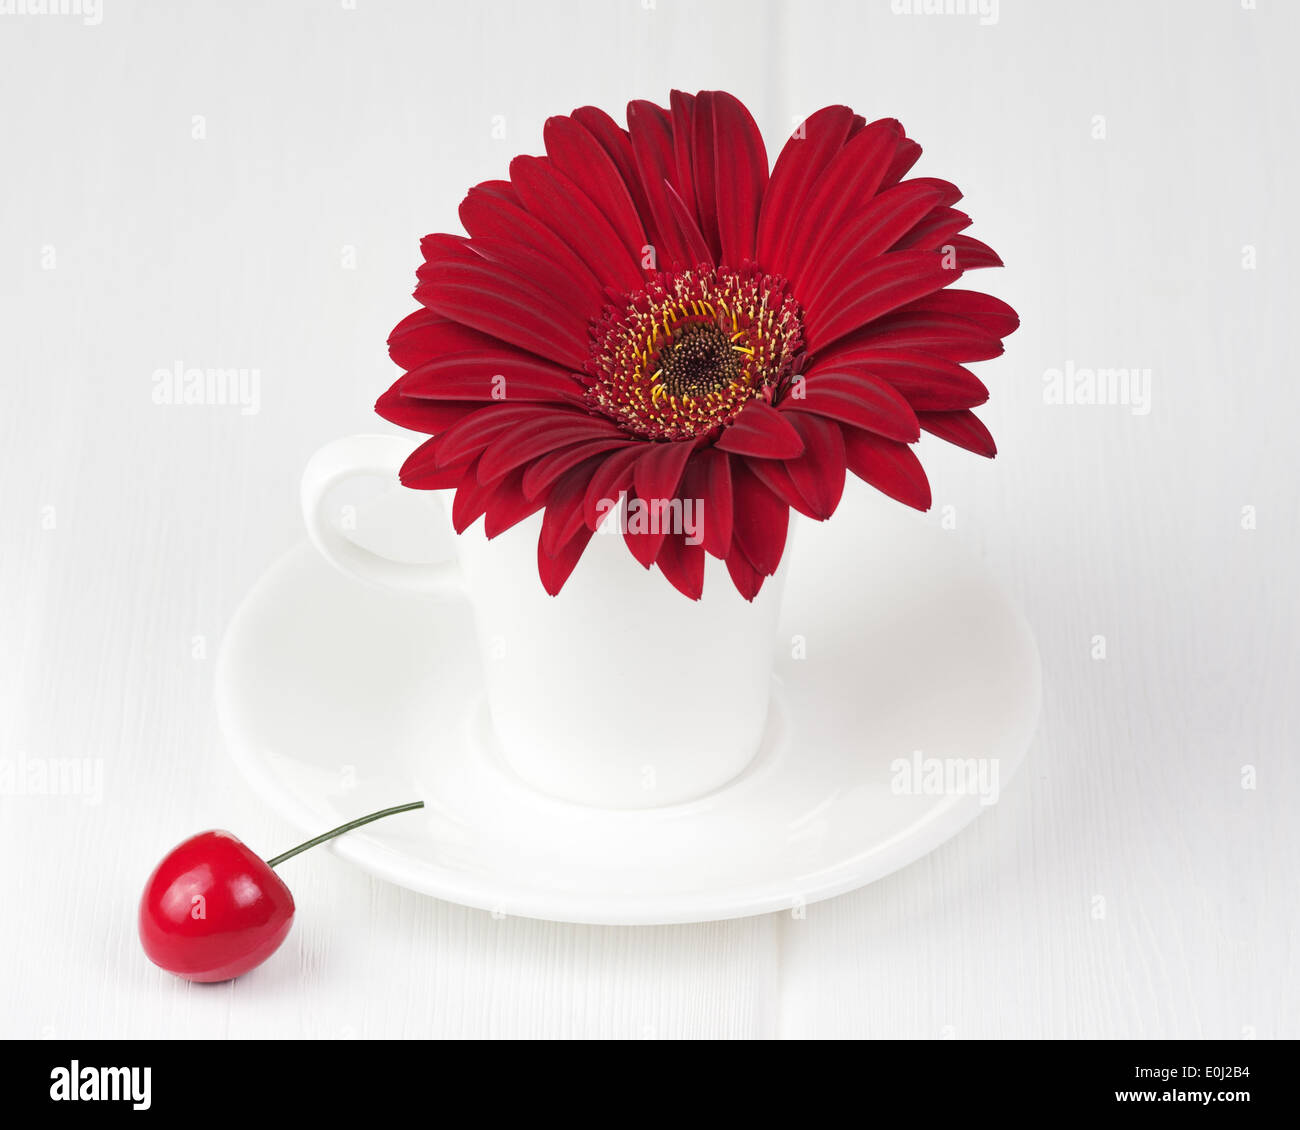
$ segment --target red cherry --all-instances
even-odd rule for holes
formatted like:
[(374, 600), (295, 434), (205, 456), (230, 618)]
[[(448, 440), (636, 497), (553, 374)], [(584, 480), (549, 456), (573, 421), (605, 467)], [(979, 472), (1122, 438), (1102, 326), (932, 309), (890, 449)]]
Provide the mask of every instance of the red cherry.
[(356, 827), (394, 813), (424, 807), (421, 801), (377, 812), (337, 828), (265, 862), (231, 833), (217, 830), (200, 833), (178, 845), (158, 864), (145, 886), (138, 913), (139, 935), (147, 957), (160, 967), (191, 981), (212, 982), (232, 979), (262, 963), (280, 947), (291, 927), (296, 907), (290, 890), (273, 870), (276, 865), (306, 849)]
[(279, 948), (291, 927), (296, 906), (287, 886), (262, 859), (228, 831), (205, 831), (178, 845), (162, 860), (148, 880), (139, 908), (139, 933), (147, 956), (156, 964), (188, 980), (208, 982), (232, 979), (261, 963)]

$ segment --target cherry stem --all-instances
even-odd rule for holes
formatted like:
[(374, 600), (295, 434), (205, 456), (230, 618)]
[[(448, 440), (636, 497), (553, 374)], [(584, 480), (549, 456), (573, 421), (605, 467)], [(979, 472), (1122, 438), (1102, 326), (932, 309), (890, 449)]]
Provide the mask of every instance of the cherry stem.
[(272, 868), (304, 851), (344, 833), (387, 816), (424, 807), (424, 801), (416, 801), (372, 813), (335, 828), (268, 860), (267, 865)]

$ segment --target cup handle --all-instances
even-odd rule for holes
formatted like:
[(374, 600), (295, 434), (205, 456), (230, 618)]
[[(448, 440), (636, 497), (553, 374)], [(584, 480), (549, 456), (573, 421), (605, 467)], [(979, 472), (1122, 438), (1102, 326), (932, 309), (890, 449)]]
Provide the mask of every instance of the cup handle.
[(386, 588), (426, 594), (461, 594), (464, 590), (463, 573), (455, 559), (439, 562), (401, 562), (374, 552), (351, 541), (327, 519), (324, 504), (332, 488), (353, 477), (371, 475), (396, 481), (399, 469), (409, 455), (409, 442), (394, 435), (354, 435), (330, 442), (318, 450), (307, 463), (301, 481), (301, 497), (304, 518), (310, 539), (323, 556), (340, 571), (364, 582)]

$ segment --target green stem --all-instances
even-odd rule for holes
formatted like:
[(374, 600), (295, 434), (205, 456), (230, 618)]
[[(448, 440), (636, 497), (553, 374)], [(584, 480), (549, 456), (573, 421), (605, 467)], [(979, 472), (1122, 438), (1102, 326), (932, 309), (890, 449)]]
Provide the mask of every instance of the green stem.
[(424, 801), (418, 801), (378, 811), (340, 826), (295, 847), (267, 861), (268, 866), (272, 868), (306, 850), (331, 839), (341, 834), (387, 816), (424, 807)]

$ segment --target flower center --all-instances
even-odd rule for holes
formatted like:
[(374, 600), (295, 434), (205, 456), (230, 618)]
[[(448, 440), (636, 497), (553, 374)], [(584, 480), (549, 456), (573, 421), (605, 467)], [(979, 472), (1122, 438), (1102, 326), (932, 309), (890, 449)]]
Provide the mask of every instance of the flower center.
[(710, 268), (656, 276), (643, 290), (610, 307), (593, 324), (591, 356), (587, 365), (587, 402), (633, 435), (651, 439), (675, 440), (698, 436), (730, 423), (751, 398), (769, 398), (791, 371), (802, 344), (800, 312), (783, 277), (764, 275), (753, 267), (740, 272)]

